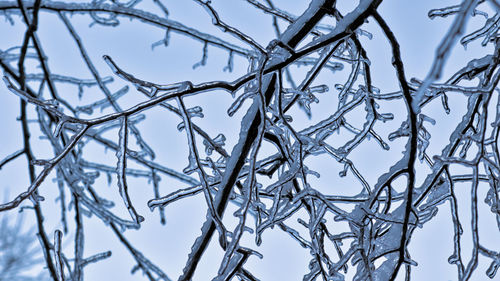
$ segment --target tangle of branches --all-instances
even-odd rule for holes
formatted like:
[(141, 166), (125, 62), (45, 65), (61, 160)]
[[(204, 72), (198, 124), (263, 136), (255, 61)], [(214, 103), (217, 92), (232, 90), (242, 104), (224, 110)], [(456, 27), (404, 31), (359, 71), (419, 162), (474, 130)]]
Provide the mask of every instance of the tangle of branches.
[[(15, 123), (22, 132), (18, 150), (1, 152), (0, 169), (13, 164), (24, 157), (29, 183), (0, 205), (0, 211), (19, 209), (32, 211), (47, 271), (54, 280), (84, 280), (84, 272), (94, 264), (113, 257), (106, 249), (88, 256), (85, 250), (88, 217), (101, 219), (132, 257), (136, 265), (131, 272), (139, 271), (149, 280), (192, 280), (209, 246), (215, 244), (224, 252), (217, 264), (217, 276), (204, 276), (199, 280), (258, 280), (258, 274), (245, 263), (252, 258), (262, 258), (259, 248), (267, 231), (280, 231), (310, 253), (308, 268), (304, 268), (303, 280), (380, 280), (411, 279), (411, 269), (417, 266), (410, 250), (413, 235), (441, 212), (452, 218), (453, 249), (447, 262), (456, 266), (456, 280), (469, 280), (473, 274), (494, 278), (500, 263), (500, 251), (480, 243), (479, 210), (485, 207), (498, 223), (492, 230), (500, 230), (500, 155), (499, 151), (500, 103), (497, 86), (500, 78), (499, 8), (497, 1), (465, 0), (455, 6), (437, 7), (428, 13), (429, 19), (453, 18), (437, 49), (427, 77), (409, 78), (397, 33), (378, 10), (383, 0), (361, 0), (351, 9), (342, 8), (339, 0), (311, 0), (306, 9), (295, 15), (269, 0), (243, 0), (246, 7), (271, 19), (275, 38), (265, 43), (227, 21), (214, 0), (192, 0), (216, 28), (205, 31), (171, 18), (168, 0), (134, 0), (50, 1), (0, 0), (1, 31), (17, 27), (24, 31), (19, 42), (0, 50), (0, 64), (6, 89), (1, 95), (16, 95), (19, 99), (19, 114)], [(108, 52), (97, 61), (88, 41), (75, 23), (84, 19), (94, 28), (120, 29), (124, 22), (162, 31), (165, 37), (152, 45), (152, 49), (167, 48), (171, 40), (201, 41), (202, 59), (192, 67), (198, 71), (209, 64), (210, 51), (227, 53), (227, 63), (217, 80), (200, 82), (182, 81), (156, 82), (146, 76), (140, 68), (127, 66), (127, 62)], [(200, 196), (205, 200), (206, 218), (188, 253), (181, 276), (171, 276), (168, 263), (152, 260), (126, 236), (153, 218), (133, 195), (137, 190), (150, 196), (146, 207), (160, 215), (159, 222), (169, 228), (167, 208)], [(73, 50), (60, 53), (77, 53), (91, 77), (68, 76), (52, 67), (39, 31), (43, 24), (42, 17), (49, 17), (68, 32), (56, 36), (70, 40)], [(153, 110), (161, 112), (163, 118), (180, 122), (176, 129), (184, 137), (186, 158), (162, 161), (143, 124)], [(189, 105), (207, 95), (216, 103), (222, 92), (231, 95), (232, 104), (224, 109), (227, 120), (238, 118), (239, 134), (229, 136), (201, 126), (205, 104)], [(373, 79), (371, 54), (365, 43), (373, 37), (366, 25), (376, 26), (393, 72), (385, 74), (399, 88), (395, 91)], [(447, 115), (454, 108), (448, 97), (466, 102), (461, 119), (453, 121), (451, 134), (431, 137), (430, 128), (437, 123), (427, 109), (438, 104)], [(457, 45), (482, 45), (484, 50), (445, 78), (445, 67), (452, 50)], [(365, 167), (383, 162), (359, 151), (366, 143), (377, 143), (371, 149), (394, 153), (399, 158), (374, 180)], [(323, 180), (313, 166), (314, 161), (321, 161), (335, 177), (349, 179), (348, 186)], [(89, 157), (98, 146), (112, 152), (113, 162)], [(44, 212), (52, 214), (56, 208), (61, 220), (55, 230), (46, 223)], [(101, 178), (107, 178), (119, 200), (106, 198)], [(44, 201), (45, 190), (58, 190), (57, 203)], [(467, 33), (470, 18), (481, 18), (482, 27)], [(439, 150), (428, 150), (434, 139), (448, 140)], [(480, 258), (490, 265), (486, 272), (476, 272)], [(155, 130), (166, 146), (173, 145), (159, 133), (165, 124), (156, 124)], [(388, 142), (395, 140), (403, 142), (402, 155)], [(147, 180), (147, 187), (132, 184), (131, 177)], [(468, 205), (462, 205), (456, 194), (468, 194)], [(383, 127), (392, 122), (398, 128), (388, 134)], [(469, 208), (470, 222), (463, 219), (460, 210)], [(175, 163), (187, 159), (187, 166), (180, 171)], [(464, 253), (463, 243), (469, 243), (473, 253)], [(401, 121), (391, 110), (401, 107)], [(463, 241), (466, 228), (473, 241)], [(319, 107), (327, 95), (331, 104)], [(50, 157), (41, 143), (52, 149)], [(477, 194), (484, 189), (485, 199)]]

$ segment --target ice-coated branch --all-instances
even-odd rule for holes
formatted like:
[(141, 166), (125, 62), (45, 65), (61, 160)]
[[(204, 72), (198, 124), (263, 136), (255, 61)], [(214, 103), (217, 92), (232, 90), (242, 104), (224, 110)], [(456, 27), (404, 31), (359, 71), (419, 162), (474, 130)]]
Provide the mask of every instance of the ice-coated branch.
[(57, 276), (57, 280), (60, 281), (64, 281), (65, 279), (63, 267), (62, 255), (61, 250), (62, 244), (62, 233), (59, 229), (54, 232), (54, 255), (56, 270)]
[(105, 252), (99, 253), (84, 259), (80, 264), (81, 268), (82, 267), (89, 265), (89, 264), (98, 262), (101, 260), (111, 257), (112, 253), (111, 251), (107, 251)]
[[(257, 129), (264, 120), (260, 120), (259, 110), (260, 106), (258, 101), (253, 103), (242, 121), (242, 126), (239, 140), (227, 162), (226, 167), (219, 190), (215, 199), (216, 208), (220, 217), (224, 212), (230, 194), (249, 151), (257, 135)], [(309, 32), (311, 28), (324, 16), (324, 12), (322, 8), (333, 3), (329, 1), (313, 1), (309, 7), (298, 20), (291, 25), (279, 40), (293, 49)], [(211, 221), (206, 221), (202, 228), (202, 235), (196, 239), (182, 275), (178, 280), (190, 280), (203, 253), (215, 229), (215, 224)], [(260, 88), (265, 99), (263, 102), (264, 109), (268, 105), (271, 98), (274, 94), (276, 79), (275, 75), (266, 76)], [(284, 60), (276, 58), (276, 61)], [(271, 63), (275, 61), (275, 59), (271, 59)]]
[[(206, 212), (206, 219), (190, 249), (179, 280), (208, 279), (199, 271), (206, 262), (217, 266), (213, 280), (259, 280), (261, 273), (253, 255), (262, 259), (260, 247), (269, 247), (267, 232), (279, 232), (305, 252), (309, 266), (303, 269), (303, 280), (394, 280), (404, 275), (410, 281), (422, 260), (411, 251), (415, 236), (429, 220), (449, 218), (449, 263), (455, 266), (457, 280), (470, 280), (481, 274), (494, 279), (500, 266), (500, 252), (486, 241), (483, 213), (490, 215), (498, 224), (485, 230), (493, 232), (500, 228), (499, 198), (500, 156), (500, 100), (497, 96), (500, 73), (499, 15), (496, 1), (465, 0), (455, 5), (431, 10), (427, 16), (439, 24), (439, 18), (454, 17), (448, 31), (438, 46), (426, 78), (408, 72), (404, 58), (410, 56), (406, 38), (397, 36), (407, 23), (392, 27), (389, 9), (377, 10), (382, 0), (361, 0), (346, 6), (336, 0), (311, 0), (306, 10), (298, 17), (277, 0), (246, 0), (232, 3), (249, 9), (224, 15), (213, 0), (199, 0), (174, 3), (161, 0), (62, 2), (39, 0), (0, 1), (0, 16), (8, 23), (21, 28), (19, 40), (6, 37), (7, 47), (0, 51), (0, 62), (6, 88), (20, 104), (21, 147), (3, 151), (0, 166), (2, 173), (25, 157), (29, 177), (28, 188), (16, 191), (15, 197), (0, 205), (0, 212), (15, 209), (34, 212), (40, 246), (52, 280), (85, 281), (87, 265), (120, 256), (111, 254), (114, 245), (86, 255), (91, 220), (98, 220), (131, 256), (130, 272), (148, 280), (172, 280), (165, 272), (176, 272), (171, 263), (138, 246), (137, 239), (168, 246), (173, 240), (161, 233), (165, 227), (183, 236), (182, 229), (169, 224), (170, 209), (202, 195), (206, 203), (193, 206)], [(159, 32), (161, 40), (152, 44), (148, 41), (145, 55), (162, 61), (159, 68), (150, 67), (139, 53), (114, 53), (112, 46), (96, 47), (88, 35), (102, 28), (139, 39), (127, 29), (133, 26)], [(212, 80), (191, 75), (177, 79), (167, 75), (162, 83), (148, 77), (164, 77), (164, 68), (185, 64), (194, 74), (209, 70), (214, 57), (225, 68), (210, 74)], [(176, 52), (175, 65), (158, 46), (174, 49), (170, 40), (195, 41), (194, 56), (201, 59), (193, 65)], [(47, 19), (52, 19), (70, 35), (56, 44), (73, 49), (55, 54), (46, 41)], [(195, 28), (188, 9), (179, 18), (177, 5), (202, 6), (214, 25)], [(451, 50), (459, 40), (464, 47), (474, 45), (474, 52), (447, 77)], [(80, 65), (92, 75), (71, 74), (56, 67), (67, 54), (78, 54)], [(159, 240), (146, 231), (157, 221), (138, 215), (141, 203), (159, 211)], [(266, 24), (275, 38), (264, 47), (253, 31)], [(183, 171), (172, 157), (171, 151), (186, 153), (188, 165)], [(209, 243), (217, 230), (216, 251), (220, 251), (219, 259), (209, 256)], [(262, 18), (245, 17), (244, 28), (237, 28), (239, 13), (254, 13)], [(480, 24), (465, 35), (467, 19), (475, 15)], [(147, 204), (135, 196), (136, 182), (140, 182)], [(395, 68), (393, 73), (378, 75), (384, 64)], [(435, 105), (448, 114), (445, 124), (434, 109)], [(114, 200), (102, 189), (115, 183)], [(181, 148), (169, 130), (184, 136)], [(70, 247), (62, 247), (62, 233), (71, 238)], [(128, 209), (128, 219), (114, 209), (117, 205)], [(449, 136), (440, 128), (443, 124), (453, 129)], [(57, 224), (53, 239), (45, 232)], [(237, 40), (226, 41), (219, 29)], [(56, 205), (56, 212), (46, 212), (47, 220), (42, 211)], [(78, 24), (83, 19), (90, 23), (89, 30)], [(476, 273), (486, 260), (487, 271)], [(46, 147), (53, 149), (53, 157), (47, 157)], [(160, 117), (163, 122), (151, 122), (151, 116)], [(134, 59), (133, 67), (125, 67), (128, 59)], [(282, 272), (275, 272), (274, 279), (283, 279)], [(166, 127), (173, 119), (178, 129)], [(441, 141), (449, 139), (444, 147), (438, 147)], [(94, 157), (102, 148), (104, 157)], [(0, 248), (0, 277), (3, 257)], [(182, 51), (192, 50), (188, 43)], [(373, 49), (380, 44), (388, 48)]]
[(177, 101), (181, 115), (183, 119), (184, 126), (187, 136), (189, 149), (188, 166), (184, 170), (188, 172), (197, 171), (203, 188), (203, 191), (210, 215), (219, 233), (219, 240), (222, 247), (226, 247), (226, 231), (220, 216), (217, 212), (215, 208), (212, 195), (209, 189), (210, 188), (205, 171), (203, 170), (203, 166), (201, 165), (199, 153), (197, 149), (191, 121), (182, 98), (177, 97)]
[(133, 221), (139, 224), (145, 219), (137, 213), (131, 201), (130, 197), (128, 193), (128, 186), (126, 178), (126, 169), (127, 157), (126, 159), (128, 140), (128, 121), (126, 117), (121, 117), (121, 127), (119, 131), (119, 148), (116, 153), (118, 159), (117, 166), (117, 175), (119, 192), (128, 211)]
[(0, 169), (5, 165), (14, 160), (20, 156), (23, 155), (24, 151), (24, 149), (22, 149), (15, 151), (16, 152), (10, 154), (0, 161)]
[(210, 5), (210, 1), (194, 0), (203, 7), (212, 18), (212, 23), (216, 26), (220, 28), (223, 32), (227, 32), (237, 38), (246, 43), (262, 54), (266, 52), (264, 48), (258, 43), (253, 39), (239, 30), (227, 24), (221, 20), (219, 15), (215, 9)]
[(451, 27), (442, 41), (436, 50), (436, 55), (432, 66), (423, 83), (419, 88), (412, 102), (413, 111), (420, 112), (419, 103), (422, 99), (426, 90), (430, 84), (437, 80), (441, 77), (445, 62), (448, 58), (451, 49), (462, 34), (463, 34), (467, 20), (475, 6), (475, 0), (464, 0), (460, 7), (460, 11), (456, 17)]
[[(41, 1), (40, 8), (42, 10), (47, 10), (55, 12), (87, 13), (92, 12), (106, 12), (111, 14), (115, 14), (136, 19), (145, 22), (183, 34), (203, 42), (207, 42), (212, 45), (231, 51), (244, 56), (253, 55), (252, 51), (243, 48), (227, 42), (219, 38), (199, 31), (193, 28), (191, 28), (179, 22), (161, 17), (149, 12), (121, 5), (113, 5), (101, 2), (81, 3), (68, 3), (56, 1)], [(0, 1), (0, 10), (7, 10), (18, 9), (17, 4), (13, 1)], [(28, 9), (32, 9), (34, 6), (34, 1), (24, 1), (24, 6)]]
[[(97, 70), (93, 64), (84, 47), (81, 39), (78, 35), (70, 22), (63, 13), (59, 12), (59, 17), (64, 23), (69, 32), (72, 36), (74, 40), (77, 45), (81, 55), (85, 62), (88, 68), (94, 77), (98, 84), (100, 89), (105, 95), (107, 99), (115, 111), (119, 112), (123, 110), (114, 99), (110, 91), (104, 83)], [(131, 123), (130, 129), (137, 141), (139, 145), (150, 157), (154, 159), (155, 155), (151, 148), (143, 139), (138, 129)]]
[[(88, 127), (85, 127), (73, 136), (71, 140), (60, 154), (49, 160), (45, 160), (42, 162), (43, 166), (42, 172), (38, 175), (34, 181), (30, 186), (27, 191), (20, 194), (14, 199), (9, 202), (0, 205), (0, 211), (8, 210), (15, 208), (22, 202), (29, 197), (33, 195), (36, 191), (38, 187), (42, 184), (45, 179), (50, 173), (55, 166), (75, 147), (77, 143), (84, 135)], [(41, 198), (35, 197), (35, 200), (40, 200)]]
[[(373, 15), (375, 19), (380, 26), (387, 37), (391, 45), (393, 57), (392, 63), (396, 71), (399, 85), (403, 93), (403, 98), (405, 102), (407, 110), (408, 120), (410, 135), (406, 146), (405, 157), (406, 163), (400, 163), (405, 165), (404, 170), (407, 175), (408, 179), (406, 192), (404, 218), (400, 240), (399, 251), (399, 257), (390, 278), (391, 281), (396, 279), (400, 267), (405, 260), (406, 250), (408, 243), (407, 233), (409, 232), (408, 228), (411, 228), (410, 222), (413, 206), (413, 194), (415, 186), (415, 163), (417, 151), (418, 132), (417, 123), (417, 112), (413, 106), (413, 98), (410, 94), (410, 89), (406, 80), (405, 71), (401, 57), (400, 48), (396, 38), (383, 18), (375, 11)], [(394, 264), (393, 260), (388, 262), (388, 264)]]

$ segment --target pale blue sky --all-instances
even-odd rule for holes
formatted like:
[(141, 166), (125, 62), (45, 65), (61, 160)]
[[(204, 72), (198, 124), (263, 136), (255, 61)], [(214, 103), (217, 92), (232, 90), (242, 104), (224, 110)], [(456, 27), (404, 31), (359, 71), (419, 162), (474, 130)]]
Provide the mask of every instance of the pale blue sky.
[[(187, 80), (197, 83), (214, 80), (233, 80), (247, 72), (246, 60), (235, 55), (233, 73), (221, 71), (227, 62), (228, 52), (209, 46), (207, 65), (193, 70), (192, 66), (201, 59), (203, 43), (171, 33), (169, 47), (160, 46), (152, 50), (151, 44), (163, 38), (165, 31), (143, 23), (122, 18), (117, 28), (94, 25), (89, 29), (90, 18), (86, 15), (73, 15), (70, 19), (80, 35), (101, 76), (114, 76), (101, 55), (110, 55), (120, 67), (143, 79), (164, 84)], [(146, 180), (129, 177), (130, 193), (137, 210), (146, 219), (139, 231), (129, 230), (124, 234), (171, 278), (176, 280), (185, 264), (189, 250), (205, 219), (206, 205), (202, 194), (172, 204), (166, 208), (167, 226), (160, 226), (158, 213), (149, 211), (146, 204), (153, 196), (152, 188)], [(379, 11), (400, 41), (407, 77), (425, 78), (434, 57), (434, 51), (451, 24), (453, 17), (430, 20), (427, 16), (428, 10), (459, 3), (451, 0), (435, 1), (386, 0), (380, 6)], [(452, 251), (452, 227), (448, 203), (444, 203), (435, 219), (416, 231), (410, 245), (411, 257), (420, 264), (412, 272), (414, 280), (456, 280), (456, 268), (446, 262)], [(243, 245), (257, 249), (265, 257), (261, 260), (253, 255), (245, 266), (261, 280), (285, 280), (302, 280), (310, 260), (309, 253), (277, 227), (264, 233), (262, 246), (256, 247), (252, 235), (243, 236)], [(85, 257), (107, 250), (113, 250), (112, 257), (97, 264), (89, 265), (85, 271), (85, 280), (138, 280), (129, 273), (134, 264), (133, 260), (111, 231), (99, 219), (85, 217)], [(181, 172), (187, 164), (186, 135), (175, 128), (181, 120), (173, 114), (157, 108), (144, 112), (146, 119), (139, 126), (145, 139), (157, 152), (157, 161)], [(38, 33), (54, 73), (91, 78), (69, 34), (56, 14), (41, 11)], [(248, 104), (230, 119), (225, 112), (234, 100), (225, 91), (214, 91), (185, 100), (188, 106), (201, 105), (206, 117), (195, 122), (213, 136), (223, 132), (227, 138), (225, 150), (229, 151), (236, 142), (241, 119)], [(212, 0), (223, 20), (247, 33), (264, 46), (275, 37), (270, 18), (241, 0)], [(371, 62), (373, 83), (385, 93), (398, 90), (386, 39), (371, 19), (362, 27), (374, 35), (373, 39), (361, 38)], [(390, 141), (391, 151), (385, 152), (372, 140), (362, 144), (351, 156), (371, 184), (402, 156), (402, 150), (406, 140)], [(0, 139), (0, 159), (20, 148), (20, 123), (15, 121), (19, 108), (19, 100), (0, 82), (0, 127), (7, 136)], [(439, 122), (436, 126), (427, 127), (433, 136), (428, 151), (437, 155), (448, 141), (449, 133), (460, 120), (464, 109), (464, 98), (450, 95), (451, 114), (447, 116), (439, 106), (431, 106), (425, 111)], [(211, 19), (203, 9), (192, 1), (166, 0), (170, 18), (207, 33), (213, 34), (234, 43), (239, 42), (211, 25)], [(311, 183), (322, 192), (351, 192), (349, 183), (354, 177), (339, 178), (338, 173), (344, 166), (323, 155), (308, 165), (322, 175), (318, 180), (311, 176)], [(313, 117), (310, 121), (298, 110), (291, 113), (298, 127), (304, 127), (331, 114), (332, 103), (336, 98), (334, 85), (345, 79), (346, 73), (325, 73), (319, 76), (317, 84), (327, 83), (331, 92), (319, 95), (320, 104), (313, 104)], [(0, 190), (9, 189), (9, 199), (28, 187), (26, 160), (21, 158), (0, 169)], [(47, 230), (51, 237), (55, 228), (61, 228), (58, 205), (54, 201), (58, 194), (52, 175), (38, 190), (47, 199), (43, 204)], [(442, 77), (447, 77), (472, 59), (491, 52), (491, 46), (483, 48), (475, 41), (466, 51), (460, 46), (455, 47)], [(193, 280), (209, 280), (216, 274), (223, 253), (216, 243), (212, 243), (205, 254)], [(16, 15), (14, 27), (3, 21), (0, 28), (0, 51), (21, 43), (25, 27)], [(386, 141), (389, 133), (397, 129), (406, 117), (402, 101), (381, 104), (381, 112), (395, 112), (396, 120), (374, 127)], [(79, 101), (76, 87), (58, 84), (59, 93), (72, 103), (82, 105), (104, 98), (96, 87), (85, 88), (84, 97)], [(115, 211), (126, 218), (127, 214), (117, 191), (115, 175), (109, 187), (105, 176), (101, 176), (94, 185), (101, 196), (117, 202)], [(106, 152), (101, 146), (89, 143), (86, 147), (89, 160), (96, 160), (109, 165), (116, 165), (116, 155), (110, 151)], [(40, 133), (38, 127), (33, 123), (32, 145), (38, 158), (53, 157), (53, 152), (46, 141), (38, 139)], [(278, 7), (298, 16), (307, 6), (308, 1), (282, 0), (274, 2)], [(162, 175), (160, 191), (163, 195), (186, 185)], [(132, 88), (119, 104), (127, 109), (145, 97)], [(480, 228), (496, 227), (494, 219), (487, 209), (480, 209)], [(499, 238), (498, 232), (480, 232), (483, 245), (493, 247)], [(465, 260), (470, 256), (469, 224), (465, 223), (463, 236)], [(471, 280), (485, 280), (484, 272), (490, 262), (480, 258), (479, 268)], [(230, 205), (223, 221), (232, 227), (237, 220), (231, 215), (237, 208)], [(74, 233), (70, 232), (63, 239), (66, 251), (72, 253)], [(113, 92), (128, 84), (114, 75), (115, 82), (109, 86)], [(469, 32), (484, 23), (484, 18), (476, 17), (470, 21)], [(465, 184), (459, 199), (466, 206), (469, 190)], [(348, 12), (352, 3), (345, 0), (338, 2), (344, 13)], [(421, 183), (428, 168), (419, 164), (422, 172), (416, 183)], [(468, 223), (469, 210), (465, 206), (460, 213)], [(104, 135), (117, 141), (117, 131), (113, 130)], [(151, 1), (145, 1), (138, 8), (151, 9)], [(94, 117), (113, 112), (107, 108), (100, 112), (95, 112)], [(295, 72), (298, 77), (302, 77), (307, 69), (303, 67)], [(479, 189), (479, 201), (483, 200), (487, 189)], [(302, 213), (290, 218), (290, 225), (298, 225), (295, 221)], [(68, 217), (73, 228), (73, 213), (69, 212)], [(30, 108), (29, 115), (34, 118), (34, 109)], [(17, 211), (9, 211), (9, 216), (15, 216)], [(29, 71), (35, 70), (28, 60)], [(130, 160), (129, 167), (137, 167)]]

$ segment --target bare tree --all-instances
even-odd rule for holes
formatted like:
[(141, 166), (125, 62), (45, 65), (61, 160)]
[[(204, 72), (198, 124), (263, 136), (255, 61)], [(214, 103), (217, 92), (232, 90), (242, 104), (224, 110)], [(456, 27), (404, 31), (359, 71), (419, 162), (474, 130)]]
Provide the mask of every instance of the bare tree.
[[(134, 192), (148, 193), (147, 207), (159, 213), (161, 224), (168, 228), (166, 207), (181, 199), (186, 202), (199, 193), (206, 203), (206, 219), (190, 250), (179, 281), (192, 279), (211, 242), (224, 251), (215, 276), (203, 276), (200, 280), (258, 280), (258, 274), (246, 265), (251, 256), (263, 257), (258, 250), (265, 232), (282, 231), (310, 253), (309, 267), (303, 269), (305, 280), (380, 280), (410, 279), (412, 267), (418, 266), (410, 251), (411, 237), (440, 212), (448, 212), (453, 224), (453, 252), (447, 262), (456, 265), (456, 280), (469, 280), (475, 273), (480, 256), (490, 265), (485, 274), (493, 279), (500, 264), (500, 250), (480, 243), (479, 210), (486, 209), (498, 225), (485, 231), (500, 231), (500, 156), (498, 145), (500, 122), (500, 101), (496, 87), (500, 78), (499, 3), (493, 0), (465, 0), (452, 6), (434, 8), (427, 14), (430, 18), (453, 17), (452, 22), (437, 49), (427, 77), (408, 78), (397, 33), (378, 10), (383, 0), (338, 1), (314, 0), (297, 16), (269, 0), (242, 0), (248, 9), (268, 17), (276, 38), (265, 43), (228, 21), (216, 1), (192, 0), (217, 29), (191, 27), (188, 16), (184, 23), (171, 19), (169, 1), (45, 1), (1, 0), (0, 15), (5, 21), (0, 30), (23, 30), (16, 43), (0, 50), (0, 64), (9, 93), (19, 97), (18, 125), (21, 131), (18, 150), (3, 153), (0, 168), (14, 164), (18, 158), (25, 157), (30, 184), (0, 206), (0, 212), (20, 208), (32, 211), (47, 270), (54, 280), (83, 280), (86, 267), (111, 257), (111, 251), (88, 254), (84, 252), (90, 217), (101, 219), (132, 257), (138, 270), (149, 280), (172, 280), (168, 263), (151, 260), (126, 234), (139, 230), (152, 216), (143, 212)], [(121, 28), (127, 18), (132, 24), (162, 31), (165, 37), (151, 45), (153, 49), (168, 47), (170, 40), (202, 42), (202, 58), (192, 69), (208, 65), (209, 51), (226, 53), (227, 64), (214, 80), (154, 82), (138, 67), (127, 67), (127, 62), (108, 52), (97, 62), (87, 33), (100, 27), (131, 35)], [(153, 145), (152, 135), (144, 132), (166, 130), (163, 123), (147, 129), (144, 122), (152, 111), (160, 110), (163, 118), (181, 123), (176, 128), (185, 138), (185, 158), (161, 161), (154, 157), (162, 147)], [(232, 99), (225, 118), (240, 122), (239, 134), (227, 135), (203, 127), (204, 97), (211, 96), (212, 103), (226, 99), (220, 92), (230, 93)], [(438, 104), (445, 113), (462, 108), (462, 118), (451, 121), (452, 134), (432, 136), (449, 141), (439, 149), (432, 146), (430, 125), (439, 124), (430, 109)], [(48, 55), (39, 31), (45, 16), (67, 31), (54, 38), (65, 38), (72, 50), (61, 47), (59, 54)], [(80, 61), (92, 77), (65, 75), (51, 67), (51, 58), (68, 56), (79, 53)], [(464, 46), (481, 44), (480, 52), (470, 52), (471, 59), (447, 76), (446, 64), (458, 42)], [(374, 81), (371, 60), (377, 55), (389, 58), (384, 63), (393, 66), (393, 73), (385, 73), (389, 82)], [(313, 162), (317, 160), (340, 177), (348, 179), (348, 187), (319, 177)], [(397, 161), (387, 163), (359, 150), (368, 143), (377, 143), (379, 149)], [(371, 54), (367, 45), (375, 27), (380, 41), (387, 45), (386, 54)], [(99, 146), (114, 152), (113, 160), (91, 156)], [(46, 191), (57, 189), (57, 203), (43, 202)], [(372, 178), (369, 166), (382, 166), (386, 171)], [(149, 182), (150, 191), (131, 183), (136, 178)], [(105, 179), (120, 200), (105, 194)], [(44, 212), (57, 221), (57, 230), (47, 224)], [(387, 141), (400, 140), (403, 147), (390, 149)], [(471, 220), (467, 224), (460, 211), (468, 207)], [(468, 194), (468, 204), (461, 204), (456, 194)], [(172, 140), (159, 134), (163, 146), (172, 146)], [(481, 26), (469, 32), (471, 17)], [(471, 244), (472, 254), (464, 254), (463, 243)], [(187, 158), (187, 165), (181, 172), (176, 166)], [(463, 238), (466, 223), (472, 240)], [(12, 244), (12, 251), (29, 245)], [(388, 134), (388, 124), (397, 128)], [(481, 199), (477, 190), (487, 190)], [(83, 20), (92, 27), (84, 29)], [(104, 61), (108, 68), (99, 66)]]
[(38, 265), (43, 261), (43, 257), (38, 254), (40, 254), (36, 240), (33, 239), (35, 236), (33, 227), (27, 231), (22, 231), (22, 216), (19, 216), (17, 221), (13, 224), (9, 223), (7, 216), (3, 214), (0, 224), (0, 280), (17, 280), (21, 281), (42, 280), (48, 280), (48, 274), (45, 272), (40, 273), (36, 276), (27, 275), (26, 272)]

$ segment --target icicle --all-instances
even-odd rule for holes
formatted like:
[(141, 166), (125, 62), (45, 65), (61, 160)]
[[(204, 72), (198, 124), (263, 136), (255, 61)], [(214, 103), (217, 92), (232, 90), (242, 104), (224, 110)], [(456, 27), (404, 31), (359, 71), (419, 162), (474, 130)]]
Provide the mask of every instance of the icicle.
[(437, 124), (436, 123), (435, 119), (431, 118), (432, 117), (427, 116), (424, 114), (420, 114), (419, 117), (421, 123), (424, 123), (422, 122), (426, 121), (432, 124), (433, 125)]
[(486, 275), (491, 279), (493, 279), (495, 276), (497, 272), (499, 267), (500, 267), (500, 260), (497, 256), (496, 260), (492, 261), (490, 265), (486, 271)]
[(185, 127), (185, 125), (183, 121), (182, 121), (177, 125), (177, 129), (180, 133)]
[(345, 177), (347, 174), (347, 173), (349, 166), (347, 163), (345, 163), (342, 171), (339, 172), (339, 176), (341, 177)]
[(317, 172), (308, 168), (307, 166), (303, 165), (303, 168), (306, 174), (310, 174), (316, 177), (316, 178), (320, 178), (320, 174)]
[[(217, 145), (221, 147), (225, 145), (226, 137), (222, 134), (220, 134), (212, 140)], [(206, 140), (203, 140), (203, 144), (205, 145), (205, 150), (206, 154), (210, 156), (215, 148)]]
[(153, 43), (151, 46), (152, 51), (153, 50), (157, 47), (163, 45), (166, 47), (169, 45), (170, 35), (170, 28), (167, 28), (166, 31), (164, 39), (158, 41)]
[(451, 6), (443, 8), (433, 9), (428, 12), (428, 16), (430, 19), (434, 19), (436, 17), (446, 17), (448, 16), (459, 12), (461, 7), (460, 5), (454, 5), (456, 6)]
[(233, 70), (233, 63), (234, 59), (233, 56), (233, 52), (232, 49), (229, 53), (228, 61), (226, 66), (223, 69), (224, 73), (225, 71), (232, 72)]
[(96, 254), (84, 259), (81, 263), (80, 266), (83, 267), (89, 264), (98, 262), (111, 256), (113, 252), (109, 251), (105, 251), (107, 252), (104, 252)]
[(78, 84), (78, 97), (80, 101), (83, 96), (83, 88), (82, 84)]
[(358, 35), (365, 36), (369, 39), (372, 40), (373, 36), (373, 34), (365, 30), (361, 29), (357, 28), (359, 29), (356, 29), (355, 33)]
[(388, 138), (391, 142), (392, 141), (397, 138), (405, 136), (409, 136), (409, 129), (408, 125), (406, 121), (403, 121), (399, 129), (389, 134)]
[(377, 119), (380, 120), (385, 123), (387, 121), (393, 120), (394, 118), (394, 114), (392, 113), (381, 113), (383, 114), (377, 113), (376, 116)]
[[(155, 198), (157, 201), (160, 197), (159, 188), (159, 181), (161, 180), (160, 176), (156, 175), (156, 173), (154, 169), (152, 169), (151, 175), (151, 179), (153, 183), (153, 189)], [(160, 222), (163, 225), (167, 224), (166, 223), (166, 221), (164, 209), (161, 205), (159, 208)]]
[(324, 93), (328, 91), (329, 91), (329, 87), (327, 85), (323, 84), (321, 85), (310, 87), (309, 88), (309, 92), (312, 93)]
[(192, 68), (195, 69), (201, 66), (205, 66), (206, 64), (207, 59), (208, 55), (208, 43), (206, 42), (205, 41), (202, 53), (202, 59), (198, 63), (194, 64)]
[(202, 114), (203, 109), (199, 106), (194, 106), (196, 107), (189, 108), (186, 110), (190, 118), (194, 117), (198, 117), (203, 118), (204, 116), (203, 112)]
[(166, 48), (169, 44), (170, 40), (170, 28), (167, 28), (166, 33), (165, 31), (164, 45)]

